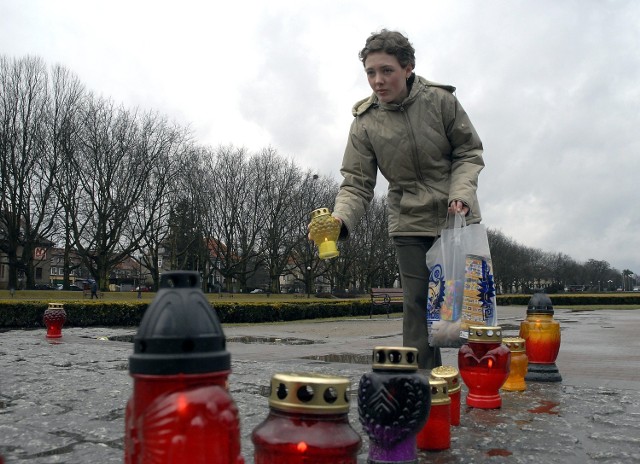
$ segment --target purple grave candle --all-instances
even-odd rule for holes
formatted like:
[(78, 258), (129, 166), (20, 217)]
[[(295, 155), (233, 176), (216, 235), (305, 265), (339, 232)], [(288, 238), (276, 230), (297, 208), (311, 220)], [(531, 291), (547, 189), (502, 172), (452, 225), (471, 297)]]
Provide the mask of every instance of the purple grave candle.
[(369, 464), (384, 463), (410, 463), (417, 462), (416, 436), (426, 422), (430, 407), (430, 391), (428, 379), (418, 373), (417, 349), (408, 347), (375, 347), (373, 351), (373, 361), (372, 372), (364, 374), (359, 382), (358, 399), (359, 419), (370, 440), (368, 460)]

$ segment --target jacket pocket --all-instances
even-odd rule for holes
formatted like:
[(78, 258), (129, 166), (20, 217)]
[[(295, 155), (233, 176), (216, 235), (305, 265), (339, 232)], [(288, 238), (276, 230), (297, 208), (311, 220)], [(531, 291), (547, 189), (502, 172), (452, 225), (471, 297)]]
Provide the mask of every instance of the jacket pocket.
[(400, 214), (419, 215), (423, 215), (431, 212), (435, 213), (436, 207), (435, 199), (428, 186), (415, 183), (415, 189), (403, 189), (401, 198), (400, 199)]

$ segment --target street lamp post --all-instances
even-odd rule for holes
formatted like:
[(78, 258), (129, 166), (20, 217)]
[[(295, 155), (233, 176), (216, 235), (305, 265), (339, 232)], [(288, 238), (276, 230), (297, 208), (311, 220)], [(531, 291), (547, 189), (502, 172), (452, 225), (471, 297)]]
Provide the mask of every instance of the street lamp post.
[(137, 298), (140, 299), (142, 298), (141, 291), (142, 293), (142, 261), (141, 263), (142, 257), (142, 253), (139, 253), (138, 256), (139, 267), (138, 282), (138, 287)]

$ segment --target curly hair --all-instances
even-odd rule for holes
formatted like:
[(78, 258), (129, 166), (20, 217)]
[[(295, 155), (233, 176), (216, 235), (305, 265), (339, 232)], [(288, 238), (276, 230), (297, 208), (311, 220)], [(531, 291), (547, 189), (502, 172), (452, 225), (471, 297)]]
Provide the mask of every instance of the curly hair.
[(408, 39), (402, 33), (395, 31), (390, 31), (386, 29), (382, 29), (381, 31), (372, 33), (370, 37), (367, 38), (365, 46), (359, 53), (359, 57), (363, 64), (370, 53), (377, 52), (383, 52), (395, 56), (400, 64), (403, 68), (410, 64), (415, 68), (415, 51)]

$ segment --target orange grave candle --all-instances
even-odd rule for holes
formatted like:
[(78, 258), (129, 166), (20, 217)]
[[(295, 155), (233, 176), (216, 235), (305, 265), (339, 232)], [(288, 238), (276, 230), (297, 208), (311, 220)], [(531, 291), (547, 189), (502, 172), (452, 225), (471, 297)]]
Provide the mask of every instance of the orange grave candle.
[(528, 381), (560, 382), (562, 379), (555, 363), (560, 349), (561, 340), (560, 323), (553, 318), (554, 313), (550, 298), (545, 293), (535, 293), (528, 303), (526, 320), (521, 323), (519, 335), (526, 343), (526, 352), (528, 360), (528, 372), (525, 378)]
[(510, 370), (509, 376), (502, 387), (502, 390), (509, 391), (522, 391), (526, 390), (526, 386), (525, 377), (527, 373), (528, 361), (525, 349), (525, 339), (518, 337), (508, 337), (503, 339), (503, 343), (508, 347), (511, 353)]

